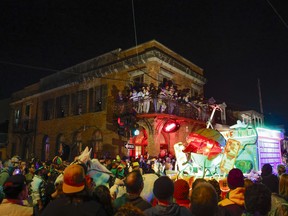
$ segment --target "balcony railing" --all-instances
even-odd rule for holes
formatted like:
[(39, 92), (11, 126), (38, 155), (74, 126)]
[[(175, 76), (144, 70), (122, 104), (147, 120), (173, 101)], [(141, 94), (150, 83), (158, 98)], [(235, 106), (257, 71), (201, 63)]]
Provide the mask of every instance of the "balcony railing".
[(118, 115), (130, 113), (139, 115), (144, 114), (150, 114), (154, 113), (165, 114), (175, 115), (181, 117), (190, 118), (196, 120), (207, 122), (209, 119), (212, 112), (213, 108), (208, 104), (201, 103), (197, 101), (186, 102), (162, 98), (156, 98), (149, 100), (143, 100), (133, 101), (131, 100), (115, 101), (115, 114)]
[(33, 119), (25, 119), (19, 120), (20, 119), (16, 120), (15, 121), (13, 124), (13, 131), (16, 132), (32, 132), (35, 128), (35, 120)]

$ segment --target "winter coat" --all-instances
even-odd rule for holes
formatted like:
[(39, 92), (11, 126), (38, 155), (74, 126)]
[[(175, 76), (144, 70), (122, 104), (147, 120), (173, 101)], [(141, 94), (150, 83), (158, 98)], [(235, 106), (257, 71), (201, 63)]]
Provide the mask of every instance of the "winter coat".
[(267, 186), (273, 194), (274, 193), (278, 193), (279, 191), (279, 179), (276, 175), (272, 174), (266, 176), (262, 176), (262, 178), (261, 182)]
[(157, 205), (148, 209), (144, 211), (144, 214), (147, 216), (184, 216), (191, 216), (191, 212), (187, 207), (179, 206), (178, 204), (174, 203), (171, 204), (167, 206), (159, 205)]
[(41, 216), (78, 216), (82, 215), (89, 216), (107, 216), (107, 214), (103, 207), (96, 201), (92, 200), (83, 201), (78, 203), (74, 203), (70, 201), (69, 197), (66, 197), (62, 198), (56, 199), (52, 201), (46, 206), (41, 214)]
[(0, 173), (0, 186), (3, 186), (6, 180), (10, 177), (9, 170), (8, 168), (3, 168)]
[(20, 215), (23, 216), (32, 216), (33, 214), (33, 209), (32, 207), (24, 206), (22, 201), (20, 200), (11, 200), (4, 199), (1, 204), (0, 207), (0, 215), (18, 216)]
[(235, 189), (230, 191), (227, 195), (227, 198), (224, 199), (218, 203), (219, 206), (223, 206), (228, 212), (230, 215), (237, 216), (241, 216), (245, 209), (244, 204), (244, 196), (245, 188), (243, 187), (239, 187)]
[(286, 200), (276, 193), (272, 193), (271, 200), (271, 209), (269, 213), (267, 214), (270, 216), (284, 216), (288, 215), (288, 202)]
[(133, 195), (126, 193), (119, 197), (113, 201), (113, 204), (116, 210), (120, 208), (122, 206), (127, 203), (129, 203), (133, 204), (133, 206), (137, 207), (143, 211), (147, 209), (152, 207), (152, 205), (141, 197), (136, 195)]

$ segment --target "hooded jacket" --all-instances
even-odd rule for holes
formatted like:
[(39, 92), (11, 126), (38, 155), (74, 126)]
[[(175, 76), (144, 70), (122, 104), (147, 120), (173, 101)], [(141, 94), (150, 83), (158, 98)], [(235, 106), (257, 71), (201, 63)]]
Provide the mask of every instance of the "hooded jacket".
[(116, 198), (113, 203), (113, 207), (114, 206), (116, 210), (120, 208), (122, 206), (127, 203), (130, 203), (137, 207), (143, 211), (147, 209), (152, 207), (153, 206), (139, 195), (134, 195), (126, 193), (120, 197)]
[(234, 216), (241, 215), (244, 211), (245, 210), (244, 203), (244, 198), (245, 188), (243, 187), (237, 187), (236, 189), (232, 190), (228, 193), (227, 198), (224, 199), (218, 203), (219, 206), (223, 206), (229, 213), (229, 214)]
[(187, 207), (179, 206), (179, 205), (175, 203), (171, 203), (171, 204), (166, 206), (162, 205), (157, 205), (148, 209), (144, 211), (144, 214), (148, 216), (185, 216), (191, 216), (191, 212), (190, 211)]
[(270, 216), (284, 215), (288, 215), (288, 202), (282, 197), (278, 194), (276, 193), (272, 193), (271, 198), (271, 209), (269, 213), (267, 214)]

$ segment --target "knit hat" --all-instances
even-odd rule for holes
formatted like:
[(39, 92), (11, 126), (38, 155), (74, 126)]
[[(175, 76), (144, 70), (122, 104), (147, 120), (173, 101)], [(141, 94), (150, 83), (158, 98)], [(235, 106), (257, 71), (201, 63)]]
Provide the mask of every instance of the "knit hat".
[(174, 190), (174, 184), (172, 180), (167, 176), (161, 176), (154, 182), (153, 191), (153, 192), (156, 198), (162, 200), (168, 199), (168, 198), (173, 196)]
[(52, 161), (53, 164), (57, 165), (61, 165), (62, 164), (62, 160), (61, 157), (57, 156), (55, 156)]
[(9, 177), (8, 178), (5, 182), (3, 186), (4, 188), (4, 189), (9, 187), (13, 188), (18, 187), (22, 187), (26, 184), (26, 180), (25, 176), (21, 174), (16, 174), (18, 175), (13, 175)]
[(188, 199), (189, 191), (189, 186), (188, 182), (183, 179), (179, 179), (174, 182), (174, 195), (173, 195), (175, 199), (180, 200)]
[(64, 193), (74, 193), (79, 192), (83, 190), (85, 186), (85, 173), (84, 168), (80, 165), (76, 164), (72, 164), (67, 167), (66, 168), (64, 171), (63, 183), (63, 187), (62, 188)]
[(26, 179), (24, 175), (20, 174), (16, 174), (9, 177), (8, 178), (5, 182), (3, 186), (3, 192), (4, 192), (6, 197), (9, 198), (16, 198), (20, 192), (21, 192), (23, 188), (26, 183)]
[(138, 167), (139, 167), (139, 163), (136, 161), (137, 162), (133, 162), (132, 165), (133, 168)]
[(230, 189), (234, 189), (238, 187), (244, 187), (244, 178), (243, 174), (241, 170), (237, 168), (234, 168), (230, 170), (228, 174), (227, 181), (228, 185)]

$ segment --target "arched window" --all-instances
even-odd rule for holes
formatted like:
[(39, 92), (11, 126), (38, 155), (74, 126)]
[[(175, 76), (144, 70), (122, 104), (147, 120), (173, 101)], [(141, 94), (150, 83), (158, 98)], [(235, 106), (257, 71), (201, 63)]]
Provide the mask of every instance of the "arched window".
[(21, 153), (17, 151), (19, 151), (20, 142), (20, 138), (17, 136), (16, 136), (12, 138), (12, 144), (11, 142), (12, 146), (11, 153), (12, 157), (13, 155), (17, 155)]
[(58, 156), (60, 156), (64, 162), (65, 161), (68, 160), (70, 156), (70, 146), (66, 144), (66, 137), (62, 134), (58, 134), (56, 141), (55, 155)]
[(46, 134), (43, 138), (42, 145), (42, 153), (41, 158), (44, 162), (45, 161), (49, 160), (50, 148), (50, 140), (48, 136)]
[(22, 148), (21, 157), (23, 160), (27, 160), (29, 157), (30, 152), (31, 154), (30, 150), (30, 146), (32, 146), (31, 143), (31, 138), (29, 137), (25, 137), (23, 140), (22, 146), (23, 146)]
[(103, 152), (102, 153), (103, 147), (103, 138), (102, 134), (100, 130), (96, 130), (93, 134), (92, 137), (92, 141), (93, 155), (94, 153), (93, 157), (96, 158), (100, 158), (102, 156)]

